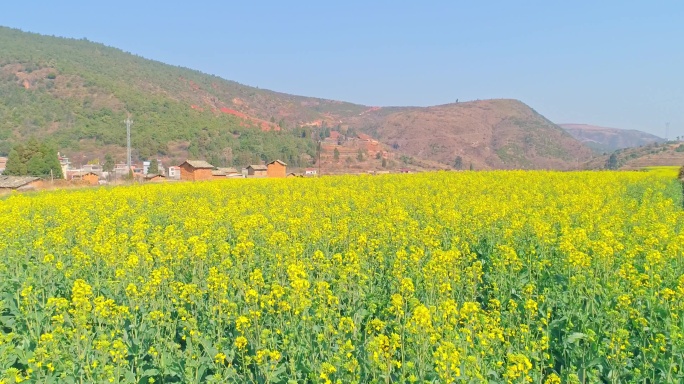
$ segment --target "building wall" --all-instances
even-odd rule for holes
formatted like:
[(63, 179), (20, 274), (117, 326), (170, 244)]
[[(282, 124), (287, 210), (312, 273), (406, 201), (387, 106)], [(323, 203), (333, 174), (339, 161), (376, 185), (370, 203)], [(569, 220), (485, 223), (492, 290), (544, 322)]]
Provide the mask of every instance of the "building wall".
[(260, 170), (255, 170), (252, 168), (248, 168), (248, 175), (253, 176), (267, 176), (267, 170), (262, 171)]
[(212, 169), (196, 169), (188, 164), (183, 164), (180, 168), (181, 177), (179, 178), (182, 180), (192, 181), (211, 180), (212, 178)]
[(178, 179), (180, 178), (180, 168), (178, 167), (169, 167), (168, 172), (168, 176), (169, 178)]
[(184, 164), (180, 166), (180, 180), (191, 181), (212, 180), (212, 169), (196, 169), (188, 164)]
[(280, 164), (276, 162), (276, 163), (269, 164), (267, 167), (267, 176), (270, 177), (286, 177), (286, 166)]
[(213, 176), (212, 173), (212, 169), (198, 169), (193, 173), (194, 175), (194, 181), (209, 180), (211, 180)]
[(82, 180), (90, 184), (91, 185), (97, 185), (99, 180), (99, 177), (96, 175), (92, 174), (88, 174), (83, 176)]

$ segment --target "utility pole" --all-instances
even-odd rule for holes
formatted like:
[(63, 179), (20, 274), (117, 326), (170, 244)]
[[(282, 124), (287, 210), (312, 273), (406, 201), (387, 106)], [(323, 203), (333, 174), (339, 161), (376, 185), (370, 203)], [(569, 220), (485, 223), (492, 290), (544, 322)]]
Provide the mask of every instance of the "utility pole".
[(127, 132), (127, 168), (128, 166), (127, 172), (130, 173), (131, 169), (131, 135), (131, 126), (133, 122), (130, 118), (130, 116), (123, 122), (126, 124)]
[(669, 129), (670, 123), (668, 122), (666, 122), (665, 127), (666, 125), (665, 136), (666, 142), (669, 141)]

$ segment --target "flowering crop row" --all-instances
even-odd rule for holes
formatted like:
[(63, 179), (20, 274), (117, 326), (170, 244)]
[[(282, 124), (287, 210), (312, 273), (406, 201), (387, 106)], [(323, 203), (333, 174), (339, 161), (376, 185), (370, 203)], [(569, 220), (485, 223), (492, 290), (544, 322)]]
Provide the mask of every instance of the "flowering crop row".
[(669, 177), (640, 172), (600, 172), (570, 173), (516, 172), (456, 173), (182, 183), (16, 195), (0, 201), (0, 382), (81, 383), (112, 382), (367, 383), (443, 383), (466, 382), (519, 383), (676, 382), (684, 380), (684, 218), (680, 185)]

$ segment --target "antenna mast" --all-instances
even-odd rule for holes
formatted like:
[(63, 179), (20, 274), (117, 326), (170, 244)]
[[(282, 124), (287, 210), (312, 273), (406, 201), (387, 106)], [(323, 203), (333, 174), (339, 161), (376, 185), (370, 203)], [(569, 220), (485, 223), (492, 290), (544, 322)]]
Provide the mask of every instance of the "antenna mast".
[(131, 137), (130, 139), (131, 131), (131, 126), (133, 122), (130, 118), (130, 116), (123, 122), (126, 124), (127, 132), (127, 166), (128, 168), (127, 170), (130, 174), (131, 168)]
[(670, 123), (668, 122), (666, 122), (665, 127), (666, 125), (665, 136), (666, 141), (669, 141), (669, 129)]

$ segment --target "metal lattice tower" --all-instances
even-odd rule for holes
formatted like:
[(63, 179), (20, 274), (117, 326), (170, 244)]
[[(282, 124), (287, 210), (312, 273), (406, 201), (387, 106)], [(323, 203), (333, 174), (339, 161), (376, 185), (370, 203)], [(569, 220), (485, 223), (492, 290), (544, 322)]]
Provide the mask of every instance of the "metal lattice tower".
[(131, 157), (131, 126), (133, 122), (129, 117), (123, 122), (126, 124), (127, 132), (127, 164), (128, 170), (126, 170), (130, 173), (132, 160)]

